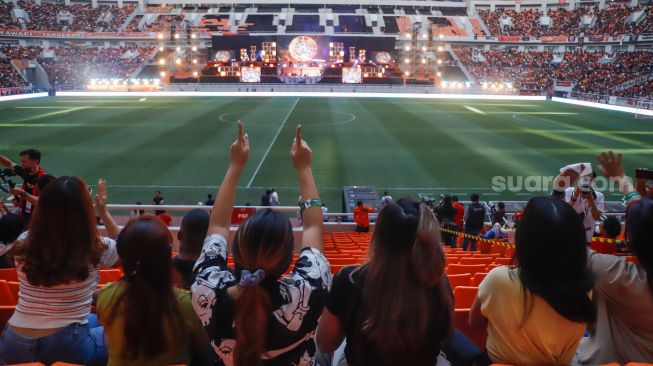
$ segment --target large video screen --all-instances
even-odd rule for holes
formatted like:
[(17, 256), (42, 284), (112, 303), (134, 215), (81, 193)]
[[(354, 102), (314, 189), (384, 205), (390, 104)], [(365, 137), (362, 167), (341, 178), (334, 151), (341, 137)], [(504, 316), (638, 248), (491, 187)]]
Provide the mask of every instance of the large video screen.
[(242, 67), (240, 72), (241, 74), (241, 82), (248, 83), (260, 83), (261, 81), (261, 68), (259, 67)]
[(342, 44), (342, 59), (348, 62), (350, 57), (349, 53), (350, 47), (355, 47), (357, 53), (361, 49), (366, 49), (368, 61), (376, 62), (374, 56), (381, 53), (394, 59), (395, 51), (395, 39), (390, 37), (360, 37), (287, 35), (275, 36), (236, 35), (231, 36), (218, 35), (212, 37), (212, 44), (214, 52), (221, 51), (231, 51), (237, 58), (241, 49), (246, 49), (249, 56), (251, 46), (256, 46), (257, 56), (262, 50), (262, 42), (275, 42), (278, 62), (287, 63), (291, 62), (295, 63), (326, 62), (330, 62), (330, 52), (335, 44)]

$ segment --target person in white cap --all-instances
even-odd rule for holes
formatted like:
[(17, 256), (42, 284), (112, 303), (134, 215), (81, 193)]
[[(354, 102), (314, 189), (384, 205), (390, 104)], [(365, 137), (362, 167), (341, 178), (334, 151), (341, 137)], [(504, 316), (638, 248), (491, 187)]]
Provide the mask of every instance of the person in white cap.
[(594, 233), (597, 221), (604, 212), (604, 194), (593, 189), (592, 184), (596, 175), (593, 171), (590, 163), (577, 163), (561, 168), (560, 173), (554, 181), (553, 196), (562, 198), (579, 214), (583, 216), (583, 223), (587, 241), (590, 242)]

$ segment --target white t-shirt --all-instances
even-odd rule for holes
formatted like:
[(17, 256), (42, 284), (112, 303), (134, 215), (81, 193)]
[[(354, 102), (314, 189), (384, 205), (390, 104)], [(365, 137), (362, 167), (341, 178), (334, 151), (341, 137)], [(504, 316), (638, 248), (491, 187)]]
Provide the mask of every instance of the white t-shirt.
[(384, 196), (383, 196), (381, 200), (381, 206), (384, 206), (392, 202), (392, 196), (388, 195)]
[(487, 351), (492, 361), (503, 364), (520, 365), (570, 364), (587, 325), (573, 322), (561, 316), (541, 296), (528, 293), (528, 300), (530, 311), (524, 320), (524, 315), (526, 310), (524, 300), (524, 289), (518, 276), (518, 269), (502, 266), (491, 270), (479, 287), (478, 296), (481, 306), (481, 312), (488, 321)]
[(277, 192), (275, 191), (276, 192), (272, 192), (270, 198), (270, 205), (273, 206), (280, 206), (279, 199)]
[[(587, 241), (590, 242), (594, 233), (597, 220), (593, 218), (590, 206), (589, 201), (581, 196), (579, 196), (574, 206), (573, 207), (577, 213), (584, 215), (583, 224), (586, 234)], [(596, 195), (595, 204), (598, 210), (602, 213), (604, 212), (604, 195), (600, 192), (594, 191)], [(570, 187), (565, 190), (565, 201), (569, 203), (571, 201), (575, 187)]]

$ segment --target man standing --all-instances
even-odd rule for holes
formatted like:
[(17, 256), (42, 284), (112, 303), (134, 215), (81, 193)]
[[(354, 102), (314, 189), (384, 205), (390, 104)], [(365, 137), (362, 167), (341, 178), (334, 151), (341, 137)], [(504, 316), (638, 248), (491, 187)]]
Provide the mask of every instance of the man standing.
[(381, 200), (381, 208), (385, 207), (387, 204), (391, 203), (393, 199), (392, 198), (387, 191), (385, 191)]
[(465, 208), (464, 207), (459, 201), (458, 197), (456, 195), (452, 195), (452, 200), (454, 208), (456, 208), (456, 214), (454, 217), (454, 221), (459, 228), (463, 228), (463, 220), (465, 212)]
[(358, 201), (355, 209), (354, 210), (354, 220), (357, 225), (356, 230), (357, 233), (365, 232), (369, 232), (370, 221), (369, 217), (369, 213), (374, 212), (374, 208), (368, 205), (364, 205), (362, 201)]
[[(592, 169), (591, 163), (578, 163), (569, 165), (560, 169), (560, 173), (555, 179), (552, 195), (565, 200), (576, 212), (582, 216), (587, 242), (590, 243), (595, 230), (596, 223), (604, 211), (604, 195), (600, 192), (595, 191), (592, 187), (593, 182), (596, 176)], [(578, 181), (575, 187), (571, 186)]]
[(32, 200), (28, 200), (28, 195), (39, 197), (38, 183), (39, 179), (47, 172), (40, 167), (41, 153), (35, 149), (28, 149), (20, 152), (19, 154), (21, 166), (19, 166), (3, 155), (0, 155), (0, 164), (7, 168), (15, 170), (24, 181), (20, 189), (16, 188), (12, 189), (12, 193), (16, 198), (16, 203), (20, 210), (20, 213), (28, 220), (31, 215), (33, 207)]
[[(478, 236), (483, 228), (485, 217), (487, 212), (485, 206), (479, 203), (479, 196), (477, 193), (473, 193), (470, 198), (472, 202), (467, 208), (464, 215), (464, 231), (466, 235)], [(477, 251), (477, 243), (475, 239), (465, 237), (462, 244), (463, 250), (467, 251), (469, 243), (471, 242), (471, 251)]]
[(270, 206), (270, 204), (271, 190), (266, 190), (264, 195), (261, 196), (261, 206)]
[[(153, 199), (152, 203), (155, 205), (163, 205), (164, 203), (164, 198), (161, 194), (161, 191), (157, 191), (159, 190), (155, 191), (155, 196)], [(155, 210), (155, 214), (158, 215), (165, 213), (165, 211), (163, 210)]]
[(604, 196), (601, 192), (595, 191), (592, 187), (592, 183), (595, 175), (587, 175), (579, 178), (577, 187), (569, 187), (565, 189), (565, 200), (576, 212), (582, 216), (587, 242), (590, 243), (596, 227), (596, 223), (604, 211)]
[(273, 187), (270, 191), (270, 206), (279, 206), (280, 204), (278, 195), (274, 188)]
[(213, 206), (215, 204), (215, 200), (213, 198), (212, 194), (208, 194), (207, 199), (205, 202), (205, 206)]

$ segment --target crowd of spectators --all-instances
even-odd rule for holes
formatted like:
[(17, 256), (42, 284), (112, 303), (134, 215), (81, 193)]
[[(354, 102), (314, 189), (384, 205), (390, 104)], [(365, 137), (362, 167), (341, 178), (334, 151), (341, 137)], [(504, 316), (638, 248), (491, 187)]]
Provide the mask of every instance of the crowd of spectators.
[(55, 58), (44, 58), (39, 60), (47, 73), (53, 86), (66, 85), (86, 85), (92, 79), (127, 79), (136, 68), (147, 59), (154, 49), (153, 47), (118, 47), (106, 48), (68, 46), (53, 48)]
[(14, 20), (11, 14), (11, 10), (13, 9), (13, 3), (6, 3), (0, 2), (0, 29), (20, 29), (20, 24), (15, 20)]
[(143, 17), (139, 15), (134, 18), (127, 27), (127, 31), (165, 31), (182, 25), (184, 19), (184, 15), (180, 15), (176, 14), (172, 15), (168, 14), (166, 15), (158, 15), (156, 19), (152, 22), (139, 25), (142, 18)]
[[(26, 26), (30, 30), (57, 31), (111, 32), (118, 31), (135, 7), (127, 6), (121, 8), (114, 6), (103, 5), (93, 8), (90, 3), (65, 5), (63, 2), (44, 2), (39, 5), (34, 2), (21, 0), (17, 3), (19, 7), (25, 9), (29, 16), (29, 21)], [(58, 15), (70, 13), (72, 20), (71, 24), (67, 21), (57, 22)]]
[(10, 60), (17, 59), (34, 59), (38, 57), (40, 53), (40, 47), (28, 47), (24, 48), (20, 47), (2, 47), (0, 50), (0, 88), (15, 87), (25, 87), (29, 85), (12, 64)]
[(541, 52), (531, 51), (521, 52), (511, 48), (500, 50), (474, 50), (470, 48), (453, 48), (463, 64), (472, 75), (477, 84), (490, 83), (501, 83), (512, 82), (513, 88), (524, 90), (544, 90), (552, 83), (553, 67), (551, 61), (554, 55), (550, 52)]
[[(532, 37), (553, 36), (607, 35), (616, 36), (630, 34), (641, 34), (653, 31), (653, 6), (643, 6), (629, 7), (622, 4), (617, 4), (600, 9), (596, 7), (582, 7), (571, 10), (564, 8), (548, 9), (547, 14), (551, 19), (551, 27), (541, 26), (540, 21), (542, 14), (539, 9), (527, 8), (517, 11), (512, 8), (499, 8), (494, 11), (486, 9), (478, 9), (477, 13), (486, 24), (492, 36), (504, 35), (511, 36), (528, 36)], [(628, 18), (632, 13), (644, 11), (644, 18), (636, 23), (630, 23)], [(585, 15), (594, 21), (589, 27), (582, 27), (582, 20)], [(511, 18), (512, 26), (501, 27), (501, 18)]]
[[(610, 89), (630, 80), (653, 73), (653, 52), (643, 52), (623, 52), (616, 54), (610, 62), (603, 62), (596, 61), (594, 56), (584, 63), (577, 64), (573, 75), (577, 82), (574, 91), (586, 93), (607, 94)], [(653, 90), (649, 89), (647, 93), (649, 97), (653, 95)], [(562, 69), (566, 71), (567, 67), (563, 65)], [(622, 95), (617, 92), (616, 95)]]
[(546, 90), (554, 80), (558, 82), (565, 82), (575, 86), (573, 90), (577, 92), (628, 96), (649, 97), (653, 96), (653, 90), (645, 85), (635, 86), (623, 91), (610, 92), (610, 89), (628, 81), (653, 73), (653, 52), (621, 52), (614, 55), (607, 55), (602, 51), (589, 52), (583, 51), (568, 51), (562, 54), (562, 63), (553, 63), (554, 56), (553, 52), (521, 51), (511, 48), (485, 50), (457, 47), (453, 49), (477, 84), (488, 83), (501, 83), (512, 82), (514, 87), (521, 90)]

